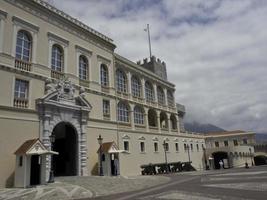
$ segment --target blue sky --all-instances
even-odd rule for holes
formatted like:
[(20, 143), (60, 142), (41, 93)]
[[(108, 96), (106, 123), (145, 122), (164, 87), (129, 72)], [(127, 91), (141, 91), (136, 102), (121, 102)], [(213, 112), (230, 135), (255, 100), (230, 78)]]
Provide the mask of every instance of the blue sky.
[(261, 132), (267, 132), (267, 84), (266, 80), (267, 70), (267, 0), (261, 0), (128, 0), (66, 0), (62, 1), (54, 0), (46, 0), (50, 3), (93, 28), (112, 38), (117, 46), (116, 52), (133, 61), (137, 61), (149, 56), (146, 32), (143, 31), (148, 22), (151, 28), (152, 48), (152, 54), (166, 62), (169, 80), (176, 84), (176, 100), (186, 106), (187, 111), (186, 120), (214, 124), (229, 130), (240, 129)]

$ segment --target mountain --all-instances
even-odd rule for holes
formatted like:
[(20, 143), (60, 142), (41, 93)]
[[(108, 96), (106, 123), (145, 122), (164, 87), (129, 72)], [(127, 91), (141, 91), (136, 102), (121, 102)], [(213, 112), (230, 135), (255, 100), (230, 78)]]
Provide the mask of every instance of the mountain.
[(220, 132), (227, 131), (223, 129), (214, 125), (210, 124), (201, 124), (197, 122), (187, 122), (184, 124), (185, 128), (186, 131), (202, 133), (215, 132)]
[(257, 144), (266, 143), (267, 143), (267, 133), (256, 133), (255, 137), (256, 141)]

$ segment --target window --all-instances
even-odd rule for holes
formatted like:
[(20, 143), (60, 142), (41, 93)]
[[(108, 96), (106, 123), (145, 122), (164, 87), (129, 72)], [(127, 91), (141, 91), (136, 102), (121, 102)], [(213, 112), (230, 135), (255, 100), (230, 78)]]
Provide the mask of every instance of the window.
[(116, 72), (116, 79), (117, 87), (117, 91), (125, 93), (127, 92), (127, 79), (125, 73), (121, 70), (119, 68)]
[(79, 57), (79, 78), (83, 80), (87, 80), (88, 78), (88, 61), (86, 57), (82, 55)]
[(134, 123), (137, 124), (144, 124), (144, 113), (141, 107), (137, 106), (135, 106), (134, 111)]
[(217, 141), (215, 141), (215, 147), (219, 147), (219, 142)]
[(144, 142), (140, 142), (140, 150), (141, 152), (145, 152), (145, 143)]
[(149, 102), (153, 102), (154, 100), (154, 96), (153, 87), (151, 83), (147, 82), (145, 84), (145, 90), (146, 100)]
[(19, 156), (19, 165), (20, 167), (23, 166), (23, 156)]
[(22, 60), (28, 62), (30, 61), (32, 44), (32, 39), (29, 33), (25, 31), (22, 30), (17, 33), (16, 51), (16, 59)]
[(175, 143), (175, 149), (177, 153), (179, 151), (179, 147), (178, 143)]
[(131, 82), (132, 90), (132, 96), (135, 97), (141, 97), (141, 84), (139, 80), (136, 76), (132, 76)]
[(173, 93), (172, 92), (168, 90), (167, 92), (168, 106), (174, 106), (174, 100)]
[(184, 151), (188, 150), (187, 149), (187, 144), (184, 143)]
[(199, 144), (196, 144), (197, 151), (199, 151)]
[(102, 86), (107, 87), (109, 84), (108, 73), (108, 69), (106, 65), (102, 64), (101, 63), (100, 69), (101, 83)]
[(129, 122), (129, 110), (128, 106), (124, 103), (123, 102), (119, 102), (117, 107), (117, 111), (118, 115), (117, 117), (118, 121), (125, 122)]
[(158, 152), (158, 142), (154, 142), (154, 152)]
[(52, 70), (62, 72), (63, 70), (63, 57), (64, 59), (63, 53), (63, 49), (58, 45), (56, 44), (52, 46), (52, 53), (51, 68)]
[(148, 122), (150, 127), (156, 127), (157, 125), (157, 114), (155, 110), (149, 109), (148, 112)]
[(110, 117), (110, 101), (108, 100), (103, 100), (103, 116), (106, 117)]
[(172, 130), (176, 130), (177, 128), (177, 121), (175, 115), (172, 114), (170, 117), (171, 124), (171, 128)]
[(162, 112), (160, 114), (160, 127), (162, 128), (166, 128), (164, 129), (168, 128), (168, 119), (166, 113)]
[(224, 142), (224, 146), (227, 147), (228, 147), (228, 141), (226, 139)]
[(28, 92), (29, 82), (24, 80), (16, 79), (15, 84), (15, 90), (14, 97), (18, 99), (28, 99)]
[(234, 146), (238, 146), (238, 142), (235, 138), (235, 140), (233, 140)]
[(124, 141), (123, 143), (124, 149), (125, 151), (129, 151), (129, 141)]
[(243, 144), (248, 144), (247, 139), (243, 139)]
[(191, 142), (190, 146), (192, 152), (193, 150), (193, 144)]
[(169, 143), (166, 142), (165, 145), (165, 151), (169, 151)]
[(162, 105), (166, 104), (165, 103), (165, 97), (164, 92), (162, 88), (158, 86), (157, 89), (158, 103)]

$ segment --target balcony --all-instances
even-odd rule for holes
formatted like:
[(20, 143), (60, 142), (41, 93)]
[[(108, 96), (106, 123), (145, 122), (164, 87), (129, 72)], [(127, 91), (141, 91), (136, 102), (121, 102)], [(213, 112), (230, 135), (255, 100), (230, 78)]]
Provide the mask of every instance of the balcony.
[(26, 71), (31, 71), (31, 67), (33, 65), (29, 62), (17, 59), (15, 59), (15, 68)]
[(20, 98), (14, 98), (14, 102), (12, 103), (14, 103), (14, 107), (23, 108), (27, 108), (28, 106), (28, 99)]
[(101, 91), (105, 93), (109, 93), (109, 87), (107, 86), (101, 85)]
[(64, 73), (63, 73), (59, 71), (51, 70), (51, 78), (60, 79), (64, 77)]
[(79, 78), (79, 82), (80, 86), (87, 87), (89, 87), (89, 83), (90, 83), (88, 80), (80, 79)]

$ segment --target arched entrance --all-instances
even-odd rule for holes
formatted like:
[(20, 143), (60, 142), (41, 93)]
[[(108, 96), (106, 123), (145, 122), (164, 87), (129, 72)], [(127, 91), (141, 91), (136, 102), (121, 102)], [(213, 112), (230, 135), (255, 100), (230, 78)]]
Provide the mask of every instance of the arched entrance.
[(223, 166), (224, 168), (228, 168), (229, 166), (228, 162), (229, 164), (228, 156), (227, 152), (216, 152), (212, 153), (212, 155), (214, 159), (214, 168), (216, 169), (220, 169), (220, 165), (219, 162), (222, 161), (223, 161)]
[(54, 175), (57, 176), (73, 176), (78, 175), (77, 172), (78, 165), (77, 161), (78, 155), (77, 134), (76, 130), (71, 124), (63, 122), (57, 124), (53, 130), (52, 134), (55, 135), (55, 141), (53, 145), (53, 151), (55, 151), (59, 153), (60, 154), (53, 157), (53, 165)]

